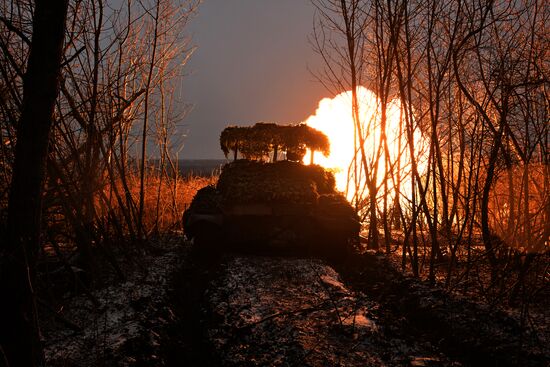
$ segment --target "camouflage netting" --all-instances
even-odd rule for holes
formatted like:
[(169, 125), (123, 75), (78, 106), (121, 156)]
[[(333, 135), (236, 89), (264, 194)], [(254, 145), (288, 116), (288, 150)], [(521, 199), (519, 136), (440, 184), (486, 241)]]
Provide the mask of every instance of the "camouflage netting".
[(223, 169), (216, 187), (222, 196), (224, 202), (231, 203), (317, 203), (320, 195), (333, 195), (337, 194), (334, 177), (332, 173), (319, 166), (313, 165), (307, 166), (300, 163), (285, 161), (270, 163), (241, 160), (226, 165)]
[(205, 213), (211, 213), (216, 211), (220, 208), (221, 198), (219, 193), (214, 185), (209, 185), (197, 191), (193, 200), (190, 207), (193, 211), (199, 214)]
[(335, 194), (328, 194), (320, 195), (318, 201), (319, 211), (328, 215), (335, 216), (343, 216), (356, 217), (356, 213), (354, 209), (346, 199), (344, 195), (340, 193)]
[[(260, 249), (281, 251), (290, 247), (307, 251), (310, 255), (314, 253), (324, 256), (340, 256), (353, 248), (360, 229), (360, 223), (354, 209), (342, 194), (336, 190), (334, 177), (332, 173), (319, 166), (287, 161), (265, 163), (256, 161), (240, 160), (225, 165), (216, 186), (209, 186), (200, 190), (196, 195), (189, 209), (185, 211), (183, 218), (186, 233), (201, 243), (219, 243), (218, 238), (209, 238), (218, 233), (224, 237), (226, 242), (240, 245), (240, 249), (256, 251)], [(258, 213), (256, 204), (262, 204), (270, 207), (273, 211)], [(200, 217), (201, 214), (212, 214), (216, 217)]]

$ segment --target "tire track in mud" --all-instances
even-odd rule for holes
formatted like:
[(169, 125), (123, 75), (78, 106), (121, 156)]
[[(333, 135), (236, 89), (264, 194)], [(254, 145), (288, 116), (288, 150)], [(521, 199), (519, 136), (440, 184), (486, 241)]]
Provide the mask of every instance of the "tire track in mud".
[(222, 362), (208, 339), (206, 331), (217, 322), (213, 320), (205, 301), (210, 284), (222, 274), (225, 262), (224, 256), (216, 252), (209, 254), (201, 253), (191, 250), (187, 250), (181, 268), (173, 275), (170, 298), (177, 321), (167, 331), (163, 338), (163, 348), (162, 352), (167, 366), (220, 366)]

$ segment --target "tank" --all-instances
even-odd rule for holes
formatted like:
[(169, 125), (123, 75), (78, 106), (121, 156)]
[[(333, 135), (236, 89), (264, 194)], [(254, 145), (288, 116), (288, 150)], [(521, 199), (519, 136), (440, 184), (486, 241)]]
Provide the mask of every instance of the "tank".
[(319, 166), (313, 165), (304, 165), (298, 162), (284, 161), (271, 163), (243, 160), (237, 160), (224, 166), (216, 186), (208, 186), (198, 191), (188, 209), (184, 212), (183, 219), (185, 235), (192, 240), (195, 246), (202, 249), (230, 249), (262, 254), (270, 253), (275, 254), (336, 256), (348, 254), (353, 250), (359, 239), (360, 223), (355, 211), (343, 195), (335, 189), (335, 181), (332, 173)]

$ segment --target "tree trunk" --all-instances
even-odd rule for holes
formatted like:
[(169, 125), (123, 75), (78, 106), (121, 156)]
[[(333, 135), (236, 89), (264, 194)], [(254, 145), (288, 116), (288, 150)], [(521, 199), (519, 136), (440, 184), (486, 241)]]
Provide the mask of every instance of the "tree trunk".
[(495, 253), (493, 237), (489, 224), (489, 204), (490, 192), (493, 181), (498, 155), (498, 151), (500, 150), (503, 132), (503, 126), (502, 124), (495, 138), (489, 160), (485, 181), (482, 194), (481, 209), (481, 218), (482, 236), (485, 248), (492, 270), (493, 276), (496, 271), (497, 261)]
[(59, 87), (59, 76), (68, 0), (36, 0), (33, 24), (33, 33), (27, 69), (24, 80), (22, 109), (17, 131), (17, 137), (8, 208), (8, 222), (6, 239), (0, 248), (0, 293), (2, 297), (0, 304), (0, 343), (5, 358), (11, 366), (24, 366), (43, 365), (43, 356), (41, 348), (36, 309), (33, 292), (34, 266), (40, 242), (41, 197), (54, 109)]

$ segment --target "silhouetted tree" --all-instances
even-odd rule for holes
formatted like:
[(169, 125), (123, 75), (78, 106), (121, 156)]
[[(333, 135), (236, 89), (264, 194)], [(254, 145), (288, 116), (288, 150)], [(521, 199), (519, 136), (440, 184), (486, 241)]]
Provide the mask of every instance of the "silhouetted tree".
[(8, 210), (7, 236), (1, 248), (0, 261), (0, 294), (2, 298), (0, 305), (0, 344), (6, 360), (11, 366), (22, 366), (43, 365), (43, 358), (39, 335), (39, 328), (33, 291), (35, 258), (40, 246), (40, 234), (42, 191), (55, 103), (58, 94), (60, 69), (65, 31), (65, 22), (68, 4), (68, 0), (36, 0), (33, 21), (33, 30), (29, 56), (24, 80), (22, 110), (17, 129), (17, 136)]

